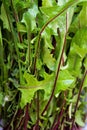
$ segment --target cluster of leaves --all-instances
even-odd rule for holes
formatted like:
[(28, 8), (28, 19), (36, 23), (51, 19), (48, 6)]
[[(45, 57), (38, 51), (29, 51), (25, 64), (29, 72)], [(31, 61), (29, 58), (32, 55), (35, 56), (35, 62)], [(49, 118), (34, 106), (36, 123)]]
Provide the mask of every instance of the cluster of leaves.
[(0, 3), (0, 66), (0, 119), (3, 119), (4, 123), (4, 129), (9, 130), (28, 130), (26, 129), (33, 130), (31, 129), (38, 130), (58, 130), (56, 129), (64, 130), (69, 129), (73, 130), (76, 126), (84, 126), (83, 119), (85, 103), (84, 99), (86, 95), (87, 79), (87, 34), (87, 0), (43, 0), (39, 2), (38, 0), (2, 0)]

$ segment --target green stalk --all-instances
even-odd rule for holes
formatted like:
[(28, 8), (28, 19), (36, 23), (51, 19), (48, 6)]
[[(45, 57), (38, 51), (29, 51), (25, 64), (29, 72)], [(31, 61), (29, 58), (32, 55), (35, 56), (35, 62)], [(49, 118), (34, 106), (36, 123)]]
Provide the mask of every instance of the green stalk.
[(1, 73), (0, 80), (0, 84), (2, 84), (3, 80), (4, 76), (3, 78), (4, 74), (4, 62), (3, 49), (2, 37), (1, 30), (1, 26), (0, 29), (0, 67)]
[(39, 98), (40, 100), (39, 95), (39, 91), (37, 91), (36, 96), (36, 119), (37, 117), (36, 122), (33, 128), (33, 129), (38, 130), (39, 130), (39, 125), (40, 117), (39, 113), (40, 111), (40, 107)]
[(21, 67), (19, 55), (19, 50), (17, 46), (17, 42), (18, 42), (17, 36), (14, 31), (13, 28), (15, 27), (13, 27), (11, 19), (9, 13), (10, 15), (9, 10), (10, 9), (8, 9), (6, 4), (4, 0), (3, 1), (3, 5), (8, 19), (10, 30), (12, 34), (12, 38), (15, 45), (15, 49), (17, 54), (18, 61), (19, 71), (20, 83), (22, 82), (22, 76)]
[[(11, 0), (11, 5), (14, 15), (16, 23), (16, 25), (19, 21), (18, 13), (17, 12), (14, 6), (13, 0)], [(18, 34), (18, 38), (20, 43), (22, 43), (22, 37), (19, 31)]]
[(37, 91), (37, 130), (39, 130), (39, 108), (40, 110), (39, 105), (40, 105), (39, 102), (39, 91)]
[(31, 39), (31, 34), (29, 29), (27, 32), (28, 45), (28, 63), (30, 67), (31, 61), (31, 47), (30, 43)]
[(57, 14), (53, 17), (48, 20), (43, 26), (40, 31), (38, 35), (37, 41), (36, 45), (37, 43), (36, 49), (34, 61), (34, 74), (36, 70), (36, 64), (38, 56), (39, 49), (40, 45), (41, 36), (46, 27), (59, 16), (70, 7), (75, 3), (79, 1), (77, 0), (71, 0), (71, 1), (67, 3), (63, 6), (62, 7), (58, 13), (59, 14)]

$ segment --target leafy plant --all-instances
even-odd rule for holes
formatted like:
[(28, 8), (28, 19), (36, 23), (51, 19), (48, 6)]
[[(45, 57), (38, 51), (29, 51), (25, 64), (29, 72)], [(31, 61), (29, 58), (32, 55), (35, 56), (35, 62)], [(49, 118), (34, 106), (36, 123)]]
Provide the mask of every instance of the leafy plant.
[(78, 126), (84, 126), (84, 115), (86, 114), (84, 110), (85, 105), (84, 100), (86, 96), (87, 78), (87, 40), (87, 24), (86, 26), (87, 20), (86, 12), (87, 6), (87, 0), (67, 0), (69, 1), (60, 0), (56, 1), (52, 0), (44, 0), (40, 1), (34, 0), (21, 0), (12, 0), (8, 1), (2, 0), (0, 3), (0, 52), (0, 91), (1, 89), (0, 98), (0, 117), (3, 121), (4, 130), (40, 130), (38, 129), (45, 130), (68, 130), (66, 129), (73, 130), (80, 127)]

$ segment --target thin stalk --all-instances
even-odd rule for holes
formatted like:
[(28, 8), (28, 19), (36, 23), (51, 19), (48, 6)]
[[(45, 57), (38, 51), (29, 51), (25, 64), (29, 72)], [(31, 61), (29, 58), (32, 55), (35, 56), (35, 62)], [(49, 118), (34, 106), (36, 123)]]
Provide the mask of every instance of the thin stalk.
[(66, 101), (65, 97), (66, 99), (66, 90), (64, 93), (64, 98), (62, 107), (60, 113), (58, 117), (57, 123), (55, 125), (53, 130), (57, 130), (59, 127), (61, 118), (62, 118), (64, 112), (64, 108)]
[[(31, 59), (31, 48), (30, 43), (31, 39), (31, 35), (30, 30), (32, 29), (28, 29), (27, 32), (28, 46), (28, 63), (30, 67)], [(11, 0), (11, 3), (14, 15), (16, 23), (16, 25), (19, 21), (19, 17), (17, 12), (14, 6), (13, 1), (14, 0)], [(21, 35), (19, 31), (18, 34), (18, 38), (20, 43), (22, 43), (23, 40)]]
[(12, 130), (13, 130), (13, 123), (15, 119), (18, 109), (18, 105), (17, 107), (14, 114), (10, 123), (7, 128), (7, 130), (11, 129), (10, 128), (10, 126)]
[(20, 77), (19, 75), (20, 79), (20, 84), (22, 82), (22, 78), (21, 67), (19, 55), (19, 50), (17, 46), (17, 41), (18, 43), (17, 37), (13, 29), (13, 26), (10, 18), (9, 11), (4, 0), (3, 1), (3, 5), (7, 16), (10, 29), (10, 30), (12, 34), (12, 38), (15, 45), (15, 49), (17, 54), (18, 61), (19, 73)]
[(43, 115), (48, 108), (49, 105), (53, 97), (56, 86), (56, 85), (58, 78), (60, 70), (61, 63), (64, 51), (66, 43), (66, 36), (65, 34), (64, 41), (64, 42), (62, 46), (62, 49), (59, 62), (57, 69), (56, 75), (54, 80), (53, 89), (50, 97), (41, 115), (43, 116)]
[(31, 38), (31, 34), (29, 30), (28, 30), (27, 34), (28, 44), (28, 63), (30, 67), (31, 61), (31, 43), (30, 45)]
[(52, 92), (50, 97), (42, 113), (42, 116), (46, 110), (47, 110), (50, 103), (53, 97), (56, 86), (56, 85), (58, 78), (61, 64), (63, 59), (63, 55), (66, 44), (66, 35), (68, 30), (67, 27), (68, 23), (67, 14), (66, 12), (66, 30), (63, 43), (60, 44), (62, 44), (60, 50), (60, 54), (57, 62), (58, 62), (57, 70), (55, 78)]
[(4, 76), (4, 61), (3, 48), (2, 35), (1, 30), (1, 26), (0, 29), (0, 68), (1, 72), (0, 85), (2, 84)]
[(39, 49), (40, 45), (41, 35), (45, 29), (48, 25), (49, 24), (53, 21), (59, 16), (66, 10), (76, 2), (79, 0), (71, 0), (71, 1), (67, 3), (67, 4), (62, 7), (58, 13), (59, 14), (57, 14), (53, 17), (48, 20), (45, 24), (45, 26), (44, 24), (38, 35), (37, 41), (37, 45), (35, 54), (34, 63), (34, 74), (36, 70), (36, 63), (38, 56)]
[(37, 39), (37, 41), (36, 46), (37, 44), (36, 48), (35, 52), (36, 50), (35, 54), (34, 63), (33, 73), (35, 74), (36, 72), (36, 63), (38, 56), (40, 46), (41, 34), (39, 32)]
[(58, 112), (55, 116), (53, 123), (50, 130), (54, 130), (53, 129), (55, 125), (56, 120), (58, 117)]
[(36, 130), (39, 130), (39, 91), (37, 91), (37, 123), (38, 129)]
[(24, 130), (27, 130), (27, 126), (29, 118), (28, 107), (29, 109), (29, 104), (26, 105), (25, 117), (24, 126)]
[(40, 117), (39, 116), (39, 108), (40, 110), (39, 105), (39, 91), (37, 91), (36, 95), (37, 93), (36, 97), (37, 96), (36, 102), (37, 108), (36, 107), (37, 111), (36, 109), (37, 116), (37, 120), (35, 126), (34, 125), (33, 130), (39, 130), (39, 121)]
[[(17, 11), (15, 9), (13, 2), (13, 0), (11, 0), (11, 5), (14, 15), (16, 23), (16, 25), (19, 21), (19, 19)], [(19, 31), (18, 34), (19, 42), (22, 43), (23, 39), (22, 41), (22, 37)]]
[(24, 121), (24, 117), (22, 117), (17, 128), (15, 129), (20, 130), (21, 130), (22, 126), (23, 128)]
[(74, 110), (73, 114), (74, 116), (72, 122), (71, 130), (73, 130), (74, 125), (75, 121), (75, 115), (78, 108), (78, 105), (81, 93), (84, 82), (87, 74), (87, 70), (86, 70), (83, 76), (80, 86), (78, 95), (76, 104)]
[[(20, 117), (20, 120), (16, 123), (16, 127), (17, 129), (20, 124), (21, 120), (21, 117), (22, 119), (21, 115), (23, 111), (21, 110), (23, 109), (18, 109), (16, 116), (19, 120)], [(16, 119), (16, 121), (17, 121), (17, 120)]]

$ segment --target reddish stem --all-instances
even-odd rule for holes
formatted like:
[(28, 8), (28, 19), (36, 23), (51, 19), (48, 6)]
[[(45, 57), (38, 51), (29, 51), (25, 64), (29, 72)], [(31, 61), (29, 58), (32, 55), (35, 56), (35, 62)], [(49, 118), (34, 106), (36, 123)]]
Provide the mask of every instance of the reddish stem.
[[(55, 125), (53, 130), (58, 130), (61, 118), (64, 112), (64, 108), (66, 101), (66, 99), (64, 99), (62, 107), (59, 115), (57, 123)], [(66, 98), (66, 90), (64, 93), (64, 97)]]
[(63, 55), (66, 43), (66, 35), (65, 35), (63, 47), (61, 55), (57, 69), (57, 72), (55, 78), (52, 92), (50, 97), (41, 115), (43, 116), (43, 115), (48, 108), (49, 105), (53, 97), (56, 86), (57, 81), (58, 79), (60, 68)]
[(75, 121), (75, 115), (77, 110), (80, 97), (83, 85), (87, 74), (87, 70), (86, 70), (83, 76), (82, 82), (81, 82), (79, 91), (76, 104), (75, 106), (73, 115), (74, 115), (72, 122), (71, 130), (73, 130), (74, 125)]
[(27, 104), (26, 107), (25, 117), (24, 126), (24, 130), (27, 130), (27, 126), (29, 118), (29, 115), (28, 110), (29, 104)]

